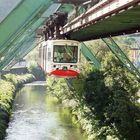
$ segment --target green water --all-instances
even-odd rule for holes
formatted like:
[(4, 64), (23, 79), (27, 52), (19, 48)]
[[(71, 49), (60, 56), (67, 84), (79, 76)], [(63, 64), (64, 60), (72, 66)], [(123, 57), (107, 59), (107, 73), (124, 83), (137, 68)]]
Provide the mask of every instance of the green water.
[(56, 99), (48, 95), (47, 94), (46, 87), (44, 86), (27, 86), (22, 89), (17, 95), (14, 103), (13, 110), (13, 114), (7, 130), (7, 135), (5, 139), (6, 140), (85, 140), (87, 139), (83, 137), (82, 132), (81, 130), (72, 124), (72, 117), (70, 112), (68, 109), (64, 109), (57, 101), (56, 103)]

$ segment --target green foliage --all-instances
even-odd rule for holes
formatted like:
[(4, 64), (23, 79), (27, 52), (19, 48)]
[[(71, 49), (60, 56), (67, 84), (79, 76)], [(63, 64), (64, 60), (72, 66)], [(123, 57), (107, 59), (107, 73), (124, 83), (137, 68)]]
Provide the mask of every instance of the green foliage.
[(50, 77), (48, 78), (47, 79), (47, 86), (48, 84), (47, 88), (48, 92), (53, 95), (59, 99), (59, 101), (62, 101), (66, 99), (67, 98), (72, 98), (71, 95), (72, 92), (67, 91), (70, 89), (67, 88), (67, 84), (65, 83), (65, 79), (61, 78), (58, 78)]
[(7, 74), (3, 76), (3, 80), (4, 78), (5, 80), (10, 82), (14, 84), (14, 86), (18, 87), (19, 86), (24, 84), (25, 83), (31, 82), (35, 80), (35, 77), (31, 74), (19, 75), (11, 74)]
[(11, 108), (11, 103), (13, 99), (13, 94), (15, 91), (15, 86), (11, 83), (4, 80), (0, 80), (0, 139), (2, 140), (4, 138), (5, 134), (5, 130), (7, 127), (8, 122), (9, 120), (9, 116), (8, 118)]
[(117, 130), (118, 132), (117, 136), (120, 138), (131, 139), (129, 140), (133, 139), (137, 140), (140, 139), (140, 129), (138, 125), (138, 120), (140, 117), (140, 109), (137, 105), (137, 98), (138, 100), (137, 94), (139, 87), (140, 86), (137, 80), (134, 75), (133, 75), (114, 57), (110, 54), (107, 54), (105, 59), (102, 65), (102, 70), (104, 74), (104, 82), (106, 86), (109, 90), (109, 102), (107, 106), (106, 107), (106, 116), (108, 119), (109, 125), (113, 124)]
[(106, 53), (107, 51), (108, 53), (109, 49), (104, 42), (100, 39), (97, 39), (99, 40), (89, 41), (85, 42), (85, 43), (96, 57), (97, 59), (101, 61), (103, 57)]
[(14, 94), (17, 88), (25, 83), (33, 81), (34, 79), (33, 75), (30, 74), (22, 75), (7, 74), (3, 76), (3, 79), (5, 80), (0, 80), (0, 140), (3, 140), (5, 135), (5, 131), (8, 125), (9, 120), (9, 116), (11, 111), (12, 102), (14, 97)]
[(57, 96), (63, 102), (65, 99), (68, 103), (72, 100), (76, 101), (75, 105), (72, 109), (72, 113), (76, 118), (78, 123), (80, 121), (81, 126), (86, 132), (89, 136), (89, 140), (118, 140), (122, 139), (131, 140), (140, 140), (140, 106), (138, 102), (137, 92), (138, 92), (140, 86), (138, 81), (135, 76), (128, 71), (118, 59), (114, 57), (111, 53), (107, 53), (104, 57), (102, 64), (102, 70), (94, 70), (91, 66), (87, 64), (83, 66), (81, 72), (80, 76), (74, 79), (52, 79), (48, 82), (49, 88), (49, 92)]
[(41, 68), (40, 66), (35, 63), (34, 63), (30, 64), (30, 66), (28, 68), (29, 72), (35, 76), (36, 80), (45, 81), (46, 77), (46, 76), (44, 72)]
[[(113, 55), (109, 53), (104, 58), (104, 60), (102, 64), (102, 70), (100, 71), (94, 71), (90, 73), (89, 74), (89, 78), (86, 79), (85, 91), (86, 91), (85, 97), (86, 105), (90, 110), (92, 114), (92, 123), (94, 135), (94, 139), (106, 139), (110, 137), (112, 139), (125, 139), (130, 140), (134, 139), (136, 140), (140, 139), (140, 133), (139, 135), (140, 130), (139, 126), (138, 121), (140, 117), (140, 109), (137, 105), (137, 92), (139, 88), (139, 84), (135, 76), (130, 73)], [(87, 115), (87, 119), (91, 119), (91, 115)]]
[(9, 82), (3, 81), (5, 80), (0, 80), (0, 108), (1, 108), (7, 111), (10, 109), (10, 103), (12, 99), (13, 93), (15, 90), (15, 89), (14, 85)]

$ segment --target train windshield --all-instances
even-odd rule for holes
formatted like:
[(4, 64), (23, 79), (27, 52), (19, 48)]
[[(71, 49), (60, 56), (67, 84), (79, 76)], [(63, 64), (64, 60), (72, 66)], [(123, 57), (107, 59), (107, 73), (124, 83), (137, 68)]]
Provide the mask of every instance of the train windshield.
[(54, 54), (53, 61), (57, 63), (76, 63), (78, 59), (78, 46), (74, 46), (62, 45), (54, 45), (54, 53), (53, 51)]

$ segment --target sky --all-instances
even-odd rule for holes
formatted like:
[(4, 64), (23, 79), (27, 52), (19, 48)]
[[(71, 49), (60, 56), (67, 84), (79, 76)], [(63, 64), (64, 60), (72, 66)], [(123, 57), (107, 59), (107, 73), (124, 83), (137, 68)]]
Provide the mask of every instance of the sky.
[(23, 1), (21, 0), (0, 0), (0, 24), (4, 19), (16, 6), (20, 1)]

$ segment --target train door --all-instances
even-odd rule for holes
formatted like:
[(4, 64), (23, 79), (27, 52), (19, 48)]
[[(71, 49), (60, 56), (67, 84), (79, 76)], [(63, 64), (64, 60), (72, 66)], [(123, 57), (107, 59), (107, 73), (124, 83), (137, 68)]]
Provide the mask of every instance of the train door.
[(47, 46), (45, 44), (43, 47), (43, 65), (44, 71), (46, 71), (47, 59), (46, 61), (47, 57)]
[(40, 64), (42, 68), (43, 69), (44, 69), (43, 60), (43, 48), (42, 43), (40, 48), (41, 54), (40, 52), (41, 56), (41, 62), (40, 60), (41, 63)]
[(53, 53), (52, 49), (53, 51), (53, 46), (51, 41), (49, 41), (47, 42), (46, 53), (46, 72), (49, 73), (51, 72), (52, 65), (53, 61), (52, 63), (52, 56), (53, 58), (52, 54), (53, 56), (52, 51)]

